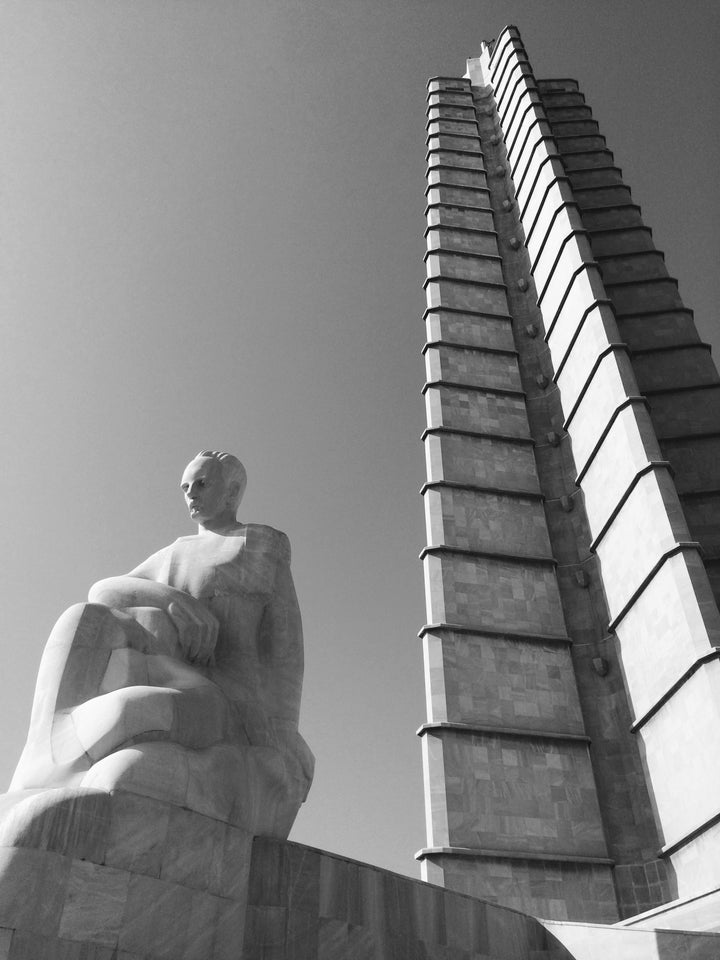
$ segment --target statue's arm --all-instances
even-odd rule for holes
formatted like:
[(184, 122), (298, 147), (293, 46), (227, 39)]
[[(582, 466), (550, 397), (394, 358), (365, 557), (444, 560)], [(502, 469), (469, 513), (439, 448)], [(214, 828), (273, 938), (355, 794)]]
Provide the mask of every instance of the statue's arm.
[(203, 664), (210, 662), (217, 641), (218, 623), (214, 616), (198, 601), (188, 594), (166, 584), (136, 575), (143, 567), (139, 567), (129, 575), (108, 578), (98, 582), (91, 587), (88, 597), (89, 601), (120, 610), (132, 607), (156, 607), (165, 611), (177, 630), (180, 645), (187, 661)]

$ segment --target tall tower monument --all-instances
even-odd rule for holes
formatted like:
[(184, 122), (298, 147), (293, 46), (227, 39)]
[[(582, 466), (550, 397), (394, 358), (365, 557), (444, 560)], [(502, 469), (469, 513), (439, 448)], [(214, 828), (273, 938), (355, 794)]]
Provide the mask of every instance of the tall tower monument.
[(536, 80), (517, 30), (509, 26), (469, 64), (465, 78), (433, 78), (428, 94), (426, 481), (424, 489), (428, 545), (423, 552), (428, 620), (423, 629), (428, 721), (422, 726), (428, 841), (420, 856), (424, 878), (542, 916), (610, 922), (720, 885), (720, 379), (676, 288), (575, 80)]

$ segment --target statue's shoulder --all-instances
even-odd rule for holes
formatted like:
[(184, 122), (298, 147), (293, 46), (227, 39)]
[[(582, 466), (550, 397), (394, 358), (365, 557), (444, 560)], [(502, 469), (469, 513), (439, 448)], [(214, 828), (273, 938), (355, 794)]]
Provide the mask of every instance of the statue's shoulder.
[(267, 552), (274, 555), (278, 560), (290, 563), (290, 543), (286, 534), (269, 525), (257, 523), (248, 523), (243, 525), (246, 539), (246, 548), (252, 551), (258, 551)]

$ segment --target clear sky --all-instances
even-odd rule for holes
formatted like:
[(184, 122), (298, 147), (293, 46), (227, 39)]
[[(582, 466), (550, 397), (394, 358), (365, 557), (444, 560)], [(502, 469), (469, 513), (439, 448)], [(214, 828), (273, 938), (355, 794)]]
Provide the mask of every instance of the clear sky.
[(307, 639), (303, 731), (317, 757), (316, 782), (291, 838), (416, 876), (414, 851), (425, 844), (420, 747), (414, 732), (425, 716), (419, 629), (425, 619), (419, 553), (424, 544), (422, 427), (425, 83), (433, 75), (463, 75), (467, 58), (507, 23), (518, 24), (538, 77), (577, 77), (705, 338), (718, 343), (718, 4), (714, 2), (407, 0), (5, 0), (0, 7), (0, 181), (3, 344), (0, 381), (5, 456), (0, 478), (4, 558), (0, 589), (2, 681), (0, 780), (8, 782), (24, 740), (38, 661), (54, 619), (98, 578), (126, 571), (163, 544), (192, 531), (178, 490), (182, 468), (200, 448), (227, 449), (244, 459), (250, 480), (240, 518), (270, 523), (289, 533)]

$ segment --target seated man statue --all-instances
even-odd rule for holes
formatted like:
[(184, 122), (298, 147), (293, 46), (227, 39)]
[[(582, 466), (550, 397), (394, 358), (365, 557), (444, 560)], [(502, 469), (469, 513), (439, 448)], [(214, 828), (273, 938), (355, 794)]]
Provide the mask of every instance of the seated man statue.
[(11, 792), (63, 787), (89, 788), (110, 793), (120, 790), (168, 802), (260, 834), (285, 837), (310, 786), (314, 758), (297, 731), (304, 659), (301, 622), (289, 566), (290, 550), (287, 536), (266, 525), (238, 523), (235, 516), (247, 482), (243, 465), (227, 452), (203, 451), (187, 467), (180, 482), (197, 534), (183, 537), (149, 557), (127, 575), (102, 580), (91, 588), (88, 602), (70, 608), (55, 625), (41, 663), (27, 742), (11, 785)]

